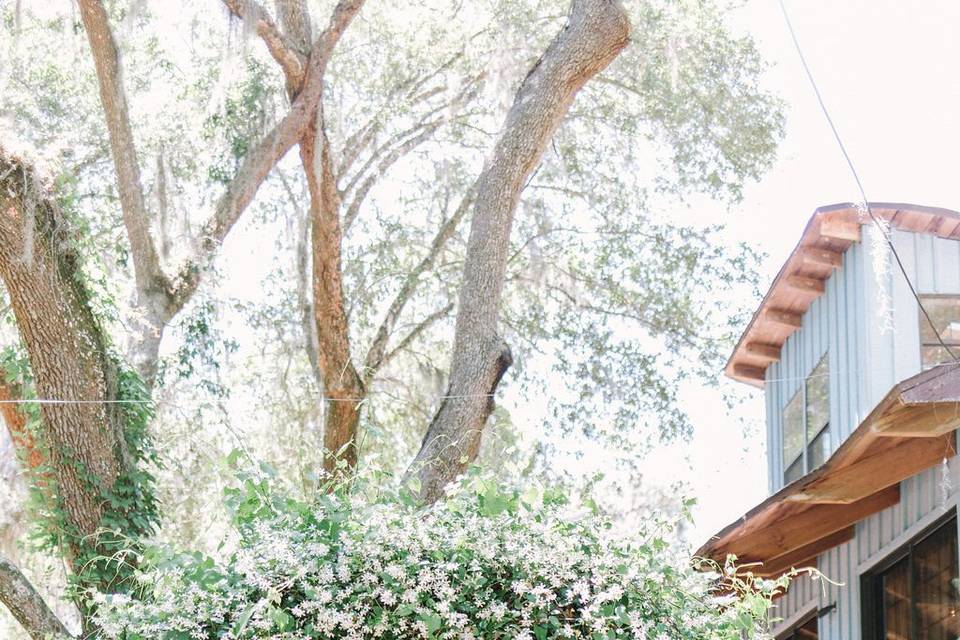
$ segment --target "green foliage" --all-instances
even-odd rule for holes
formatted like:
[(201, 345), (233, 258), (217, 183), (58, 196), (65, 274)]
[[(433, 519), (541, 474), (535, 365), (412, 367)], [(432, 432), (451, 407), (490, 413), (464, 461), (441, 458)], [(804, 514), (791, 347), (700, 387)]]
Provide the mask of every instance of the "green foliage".
[(190, 311), (177, 325), (181, 335), (181, 343), (174, 356), (161, 360), (158, 382), (161, 386), (179, 381), (189, 380), (201, 387), (204, 392), (215, 398), (225, 398), (230, 392), (219, 380), (218, 374), (223, 364), (229, 356), (237, 351), (238, 343), (234, 340), (223, 336), (216, 326), (216, 309), (213, 302), (208, 299), (195, 304)]
[[(154, 490), (154, 476), (151, 470), (159, 467), (159, 458), (152, 444), (148, 426), (154, 414), (149, 393), (136, 373), (117, 364), (115, 402), (111, 407), (114, 422), (123, 429), (125, 456), (129, 462), (111, 487), (104, 486), (96, 474), (91, 473), (76, 461), (70, 463), (79, 478), (100, 495), (104, 509), (97, 536), (84, 536), (72, 525), (57, 487), (56, 471), (52, 465), (53, 453), (49, 441), (44, 435), (40, 405), (28, 402), (19, 406), (26, 419), (25, 429), (31, 440), (31, 446), (39, 455), (40, 464), (32, 468), (28, 503), (34, 524), (32, 539), (39, 549), (61, 553), (70, 558), (75, 571), (69, 576), (70, 596), (83, 605), (90, 589), (106, 592), (126, 592), (134, 585), (131, 581), (143, 540), (155, 532), (159, 519), (159, 509)], [(7, 384), (17, 384), (23, 400), (36, 400), (36, 395), (28, 360), (25, 355), (11, 348), (0, 351), (0, 368), (5, 374)], [(58, 459), (70, 461), (70, 451), (56, 451)]]
[(209, 166), (207, 170), (208, 177), (212, 183), (229, 184), (240, 163), (250, 150), (250, 145), (262, 134), (269, 115), (271, 93), (274, 89), (269, 80), (268, 70), (264, 64), (252, 58), (245, 58), (247, 74), (226, 98), (222, 109), (212, 114), (205, 120), (201, 133), (202, 139), (207, 142), (224, 142), (226, 147), (220, 159)]
[(138, 575), (139, 598), (114, 595), (100, 598), (97, 621), (106, 638), (128, 640), (247, 639), (432, 638), (589, 638), (593, 640), (644, 637), (683, 640), (737, 640), (762, 637), (770, 599), (785, 589), (788, 580), (762, 581), (726, 568), (723, 574), (698, 572), (676, 557), (668, 541), (670, 524), (650, 521), (642, 532), (628, 540), (612, 535), (610, 523), (599, 513), (574, 506), (562, 491), (509, 489), (475, 472), (444, 502), (424, 511), (408, 491), (383, 491), (381, 485), (359, 481), (307, 503), (289, 498), (264, 475), (241, 477), (241, 483), (227, 492), (227, 504), (235, 522), (236, 549), (216, 559), (195, 553), (178, 553), (168, 549), (150, 549)]

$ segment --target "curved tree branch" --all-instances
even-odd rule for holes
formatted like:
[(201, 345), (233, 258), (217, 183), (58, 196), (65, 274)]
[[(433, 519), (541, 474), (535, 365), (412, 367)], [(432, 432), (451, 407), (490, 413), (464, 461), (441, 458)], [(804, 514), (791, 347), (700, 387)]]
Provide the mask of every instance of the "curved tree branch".
[(509, 239), (513, 216), (520, 194), (579, 90), (618, 56), (629, 40), (630, 24), (619, 0), (573, 0), (567, 23), (526, 76), (507, 115), (504, 126), (480, 176), (461, 289), (448, 392), (432, 422), (408, 474), (415, 474), (420, 480), (421, 496), (430, 503), (442, 496), (444, 487), (461, 473), (477, 456), (485, 423), (493, 409), (493, 395), (512, 359), (509, 348), (496, 331), (509, 251)]
[[(203, 227), (199, 251), (181, 266), (175, 278), (170, 279), (163, 272), (150, 230), (150, 225), (122, 80), (122, 69), (116, 44), (102, 0), (80, 0), (81, 12), (94, 60), (113, 153), (125, 224), (130, 241), (142, 317), (137, 344), (133, 348), (137, 367), (146, 380), (153, 381), (160, 339), (165, 325), (180, 312), (196, 291), (207, 265), (275, 165), (303, 136), (315, 118), (323, 88), (323, 76), (332, 51), (350, 22), (362, 6), (362, 0), (341, 0), (333, 12), (328, 26), (313, 44), (307, 59), (297, 52), (296, 43), (280, 33), (267, 14), (252, 0), (222, 0), (233, 13), (256, 21), (257, 30), (286, 74), (290, 94), (296, 96), (287, 115), (250, 150)], [(304, 22), (297, 37), (309, 33)]]
[[(264, 42), (270, 54), (282, 69), (286, 80), (288, 95), (293, 96), (298, 92), (303, 82), (304, 71), (306, 66), (306, 55), (309, 51), (309, 22), (307, 21), (305, 31), (293, 36), (281, 32), (265, 10), (253, 0), (221, 0), (231, 13), (242, 20), (254, 23), (257, 33)], [(305, 37), (301, 44), (300, 37)]]
[(73, 637), (64, 625), (18, 568), (6, 558), (0, 555), (0, 600), (9, 610), (33, 640), (47, 640)]

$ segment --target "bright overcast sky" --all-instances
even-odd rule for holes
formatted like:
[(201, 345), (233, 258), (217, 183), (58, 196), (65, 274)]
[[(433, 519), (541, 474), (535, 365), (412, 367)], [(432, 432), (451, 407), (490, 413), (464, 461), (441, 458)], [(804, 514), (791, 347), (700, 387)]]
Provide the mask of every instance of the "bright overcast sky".
[[(960, 3), (945, 0), (912, 2), (885, 1), (787, 0), (787, 7), (799, 39), (825, 101), (861, 176), (869, 200), (896, 201), (960, 209), (960, 179), (957, 153), (960, 148), (960, 41), (954, 32), (960, 21)], [(776, 0), (753, 0), (740, 11), (738, 27), (754, 36), (770, 66), (766, 85), (788, 102), (787, 131), (775, 169), (746, 191), (745, 201), (728, 216), (731, 234), (768, 253), (762, 268), (764, 290), (795, 244), (810, 214), (817, 206), (858, 199), (854, 183), (821, 112), (794, 49)], [(671, 455), (655, 467), (663, 474), (685, 477), (700, 502), (692, 542), (698, 544), (767, 495), (763, 432), (747, 438), (731, 416), (723, 419), (724, 411), (712, 394), (692, 394), (689, 403), (697, 429), (692, 445), (685, 446), (692, 470), (681, 470)], [(763, 418), (762, 393), (758, 390), (743, 412), (761, 426)]]

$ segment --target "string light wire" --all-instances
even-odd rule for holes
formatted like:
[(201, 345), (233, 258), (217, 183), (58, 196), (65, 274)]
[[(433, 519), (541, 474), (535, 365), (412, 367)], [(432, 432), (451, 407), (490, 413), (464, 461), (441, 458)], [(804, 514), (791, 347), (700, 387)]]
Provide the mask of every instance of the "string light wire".
[(828, 124), (855, 181), (864, 205), (871, 220), (882, 235), (894, 258), (905, 281), (921, 312), (936, 336), (938, 342), (955, 362), (960, 363), (960, 359), (944, 341), (921, 300), (911, 280), (897, 251), (887, 227), (877, 218), (871, 207), (859, 175), (825, 103), (811, 70), (807, 62), (786, 8), (784, 0), (778, 0), (787, 27), (802, 66), (815, 94), (821, 110)]

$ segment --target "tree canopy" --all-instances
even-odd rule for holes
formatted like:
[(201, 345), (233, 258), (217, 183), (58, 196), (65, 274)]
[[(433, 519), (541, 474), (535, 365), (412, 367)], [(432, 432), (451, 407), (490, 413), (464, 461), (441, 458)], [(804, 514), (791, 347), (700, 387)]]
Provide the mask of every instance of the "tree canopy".
[[(231, 530), (218, 496), (237, 479), (223, 459), (234, 448), (276, 470), (292, 499), (307, 503), (356, 472), (384, 474), (431, 502), (444, 497), (444, 487), (473, 464), (490, 467), (511, 487), (535, 477), (578, 489), (588, 482), (553, 464), (586, 441), (609, 452), (621, 472), (620, 489), (633, 487), (651, 445), (689, 434), (689, 420), (676, 395), (679, 382), (714, 379), (740, 310), (727, 307), (722, 293), (754, 285), (755, 252), (724, 239), (720, 226), (684, 219), (684, 201), (705, 196), (733, 203), (771, 163), (782, 131), (781, 103), (761, 86), (762, 63), (751, 40), (730, 30), (727, 3), (636, 0), (413, 1), (311, 0), (175, 2), (82, 0), (64, 5), (25, 1), (0, 8), (0, 258), (4, 398), (24, 403), (3, 405), (11, 478), (0, 495), (31, 496), (0, 515), (1, 543), (31, 529), (37, 542), (29, 551), (4, 543), (0, 557), (14, 558), (33, 577), (60, 557), (85, 631), (98, 630), (88, 592), (124, 593), (135, 587), (136, 558), (155, 541), (211, 552)], [(542, 420), (508, 411), (495, 401), (506, 393), (542, 403)], [(25, 575), (6, 559), (14, 583)], [(59, 617), (75, 619), (65, 602)]]

